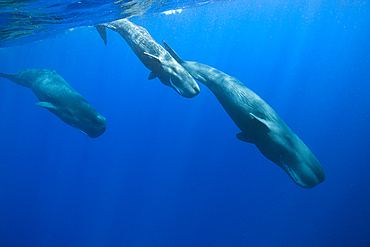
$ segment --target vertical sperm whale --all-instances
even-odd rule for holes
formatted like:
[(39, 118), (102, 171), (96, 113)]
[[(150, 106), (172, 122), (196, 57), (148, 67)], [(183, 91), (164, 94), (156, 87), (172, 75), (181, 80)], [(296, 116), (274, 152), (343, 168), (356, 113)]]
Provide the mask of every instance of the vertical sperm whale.
[(121, 19), (113, 22), (102, 24), (95, 27), (103, 39), (104, 43), (107, 44), (107, 40), (105, 27), (109, 28), (117, 32), (126, 40), (128, 44), (140, 60), (151, 72), (148, 79), (150, 80), (158, 77), (163, 84), (172, 88), (178, 93), (184, 97), (191, 98), (199, 94), (200, 90), (198, 85), (185, 69), (175, 61), (169, 53), (159, 44), (153, 39), (146, 29), (135, 24), (125, 19)]
[(163, 41), (166, 49), (194, 78), (209, 88), (213, 93), (231, 118), (241, 131), (236, 137), (242, 141), (255, 144), (263, 155), (283, 169), (296, 184), (304, 188), (312, 188), (325, 180), (325, 174), (322, 166), (310, 150), (296, 134), (290, 129), (270, 106), (256, 94), (248, 88), (237, 79), (209, 66), (195, 62), (183, 61), (168, 44)]
[(74, 127), (91, 138), (97, 137), (104, 133), (106, 126), (106, 119), (101, 115), (75, 90), (53, 69), (25, 69), (13, 74), (8, 74), (0, 73), (0, 77), (8, 79), (22, 86), (30, 88), (40, 101), (36, 105), (46, 108), (66, 123)]

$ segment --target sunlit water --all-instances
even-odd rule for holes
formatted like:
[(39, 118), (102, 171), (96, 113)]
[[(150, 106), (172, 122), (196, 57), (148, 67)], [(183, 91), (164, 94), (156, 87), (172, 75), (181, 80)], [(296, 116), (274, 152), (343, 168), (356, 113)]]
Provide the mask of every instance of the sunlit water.
[[(370, 87), (370, 2), (364, 1), (220, 1), (202, 5), (205, 1), (173, 1), (164, 6), (157, 2), (142, 15), (129, 18), (132, 22), (146, 28), (159, 44), (164, 39), (183, 59), (207, 64), (237, 78), (267, 102), (314, 153), (326, 171), (326, 180), (312, 189), (303, 189), (293, 183), (283, 170), (263, 156), (254, 145), (239, 141), (235, 136), (239, 131), (211, 92), (203, 84), (199, 95), (191, 99), (184, 98), (158, 80), (147, 80), (150, 71), (143, 65), (120, 35), (111, 30), (107, 30), (108, 42), (106, 47), (93, 25), (122, 17), (122, 5), (104, 1), (84, 1), (67, 3), (63, 1), (32, 1), (12, 4), (12, 9), (5, 8), (6, 2), (0, 0), (1, 25), (0, 72), (13, 73), (26, 68), (53, 68), (99, 112), (107, 119), (107, 130), (99, 138), (91, 139), (63, 122), (50, 112), (35, 105), (38, 101), (31, 90), (0, 78), (0, 246), (144, 246), (178, 247), (231, 246), (355, 246), (368, 247), (370, 243), (369, 157)], [(167, 15), (161, 12), (182, 9)]]

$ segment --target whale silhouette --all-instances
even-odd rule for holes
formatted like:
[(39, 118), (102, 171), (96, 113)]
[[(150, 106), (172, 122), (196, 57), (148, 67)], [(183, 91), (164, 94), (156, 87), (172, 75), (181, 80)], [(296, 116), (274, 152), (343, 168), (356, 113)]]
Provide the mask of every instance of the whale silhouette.
[(323, 169), (319, 162), (310, 150), (296, 134), (289, 128), (272, 108), (263, 100), (259, 96), (249, 89), (236, 78), (228, 75), (212, 67), (196, 62), (183, 61), (167, 43), (163, 41), (166, 49), (194, 78), (208, 87), (214, 94), (223, 107), (234, 122), (241, 131), (236, 136), (239, 140), (255, 144), (263, 155), (283, 169), (296, 184), (304, 188), (312, 188), (325, 180), (325, 174)]
[(95, 138), (103, 134), (106, 128), (106, 119), (101, 115), (76, 91), (53, 69), (25, 69), (13, 74), (8, 74), (0, 73), (0, 77), (8, 79), (22, 86), (30, 88), (40, 101), (36, 105), (46, 108), (57, 116), (66, 123), (74, 127), (91, 138)]
[(173, 88), (176, 92), (185, 97), (191, 98), (199, 94), (200, 90), (198, 85), (185, 69), (176, 62), (161, 45), (154, 40), (145, 28), (136, 25), (126, 19), (121, 19), (113, 22), (98, 25), (96, 28), (106, 45), (107, 43), (107, 39), (105, 27), (109, 28), (119, 33), (127, 42), (136, 55), (147, 68), (152, 71), (149, 76), (149, 80), (158, 77), (161, 82), (165, 85)]

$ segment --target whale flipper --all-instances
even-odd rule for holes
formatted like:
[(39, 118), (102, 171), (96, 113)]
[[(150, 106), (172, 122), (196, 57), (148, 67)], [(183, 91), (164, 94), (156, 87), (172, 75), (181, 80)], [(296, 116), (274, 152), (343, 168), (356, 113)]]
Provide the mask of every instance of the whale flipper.
[(106, 46), (107, 44), (107, 39), (106, 30), (105, 26), (101, 25), (99, 25), (95, 26), (95, 27), (102, 38), (105, 44)]
[(258, 123), (260, 127), (266, 131), (269, 131), (270, 130), (270, 126), (269, 122), (264, 119), (261, 118), (257, 116), (252, 113), (249, 113), (252, 118), (253, 119)]
[(0, 77), (2, 77), (14, 82), (15, 82), (15, 75), (12, 74), (0, 73)]
[(254, 144), (253, 140), (245, 133), (243, 132), (241, 132), (236, 135), (237, 139), (239, 139), (241, 141)]
[(158, 66), (158, 68), (163, 66), (163, 64), (160, 58), (154, 55), (150, 54), (146, 52), (143, 52), (144, 55), (149, 57), (154, 63), (154, 65), (155, 63), (157, 68)]
[(151, 80), (156, 78), (158, 76), (153, 72), (152, 71), (149, 75), (148, 80)]
[(160, 63), (161, 63), (161, 59), (158, 57), (154, 55), (150, 54), (146, 52), (144, 52), (144, 54), (155, 60)]
[(182, 64), (180, 63), (184, 63), (184, 62), (171, 47), (163, 40), (162, 39), (163, 45), (164, 43), (165, 48), (170, 55), (179, 63)]
[(51, 109), (56, 109), (57, 107), (51, 103), (49, 102), (37, 102), (36, 105), (44, 108)]

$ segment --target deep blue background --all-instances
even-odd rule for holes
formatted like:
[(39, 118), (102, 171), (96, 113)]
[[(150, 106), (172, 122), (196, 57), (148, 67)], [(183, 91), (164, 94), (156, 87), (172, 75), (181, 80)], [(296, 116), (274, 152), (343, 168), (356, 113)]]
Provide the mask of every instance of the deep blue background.
[(53, 68), (97, 109), (108, 120), (106, 133), (96, 139), (90, 139), (66, 124), (48, 111), (34, 105), (37, 101), (31, 90), (0, 78), (0, 246), (190, 246), (370, 246), (369, 150), (370, 94), (370, 2), (307, 2), (237, 1), (216, 3), (184, 11), (180, 14), (135, 18), (131, 21), (146, 28), (157, 41), (166, 40), (183, 59), (204, 63), (236, 77), (268, 102), (295, 133), (308, 145), (325, 169), (326, 181), (310, 190), (300, 188), (277, 166), (261, 155), (255, 146), (237, 140), (235, 136), (239, 131), (210, 91), (201, 84), (201, 94), (191, 99), (184, 98), (157, 80), (147, 80), (150, 71), (143, 66), (119, 34), (108, 30), (108, 46), (104, 44), (94, 28), (90, 27), (76, 29), (56, 38), (0, 50), (0, 72), (13, 73), (26, 68)]

